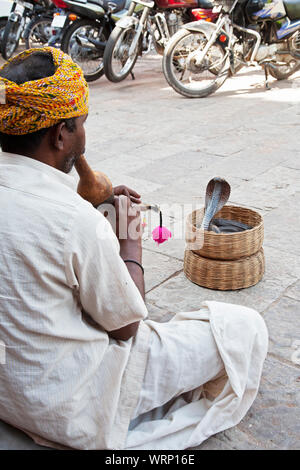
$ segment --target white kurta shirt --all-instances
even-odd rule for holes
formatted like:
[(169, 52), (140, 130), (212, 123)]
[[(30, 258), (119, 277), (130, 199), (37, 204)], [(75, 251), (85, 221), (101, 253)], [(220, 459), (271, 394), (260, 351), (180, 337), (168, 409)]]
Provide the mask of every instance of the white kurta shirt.
[[(107, 332), (147, 317), (146, 306), (119, 253), (119, 243), (107, 219), (78, 195), (73, 177), (35, 160), (19, 155), (0, 153), (0, 342), (5, 345), (5, 364), (0, 364), (0, 419), (20, 428), (58, 443), (80, 449), (122, 448), (125, 442), (129, 421), (138, 399), (147, 359), (149, 328), (142, 322), (135, 340), (117, 341), (110, 339)], [(83, 310), (100, 326), (91, 326)]]

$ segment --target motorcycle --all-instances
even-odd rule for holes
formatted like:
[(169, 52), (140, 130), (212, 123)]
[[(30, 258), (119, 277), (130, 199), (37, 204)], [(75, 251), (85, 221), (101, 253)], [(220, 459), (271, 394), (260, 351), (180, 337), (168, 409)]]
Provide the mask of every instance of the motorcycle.
[(126, 5), (130, 4), (130, 0), (65, 0), (63, 1), (72, 13), (76, 14), (81, 17), (70, 24), (65, 31), (61, 43), (61, 49), (72, 57), (73, 60), (82, 68), (85, 77), (88, 82), (93, 81), (99, 78), (104, 74), (103, 65), (103, 55), (106, 44), (110, 34), (114, 27), (116, 22), (127, 12)]
[(48, 44), (53, 35), (52, 24), (53, 20), (53, 16), (55, 13), (55, 5), (53, 0), (49, 6), (46, 11), (43, 11), (33, 17), (25, 28), (24, 37), (26, 49), (29, 49), (38, 47), (42, 47)]
[(132, 0), (127, 15), (118, 21), (113, 31), (110, 36), (106, 46), (103, 59), (105, 76), (112, 82), (119, 82), (127, 77), (130, 72), (134, 78), (132, 71), (138, 56), (150, 51), (153, 45), (158, 53), (162, 55), (165, 47), (171, 37), (179, 28), (183, 24), (195, 19), (203, 18), (214, 22), (219, 15), (212, 12), (212, 5), (209, 0), (158, 0), (152, 1), (136, 0)]
[(12, 56), (18, 47), (21, 38), (28, 23), (28, 21), (46, 12), (50, 5), (49, 0), (14, 0), (8, 20), (2, 36), (1, 49), (1, 53), (4, 59), (7, 60)]
[(52, 19), (50, 29), (51, 35), (48, 41), (48, 46), (57, 47), (61, 48), (62, 39), (66, 31), (71, 23), (79, 19), (79, 16), (71, 11), (66, 3), (62, 0), (51, 0), (54, 5), (55, 9), (52, 15)]
[[(65, 25), (65, 28), (56, 28), (52, 23), (60, 24), (61, 20), (57, 20), (56, 16), (65, 15), (65, 3), (61, 0), (51, 0), (51, 4), (46, 12), (35, 17), (30, 21), (25, 30), (24, 36), (26, 48), (41, 47), (45, 46), (60, 47), (61, 43), (61, 39), (64, 31), (70, 22), (69, 15), (67, 15), (67, 20), (64, 21)], [(77, 18), (75, 14), (75, 19)]]
[(219, 0), (220, 5), (216, 8), (219, 13), (219, 17), (216, 23), (192, 22), (183, 26), (170, 41), (165, 51), (163, 61), (163, 72), (168, 83), (175, 91), (186, 97), (195, 98), (205, 97), (213, 93), (220, 88), (227, 78), (237, 72), (241, 67), (261, 65), (265, 72), (265, 86), (269, 89), (268, 74), (279, 80), (286, 79), (298, 70), (300, 66), (300, 0), (274, 0), (270, 3), (266, 0), (240, 0), (224, 1)]

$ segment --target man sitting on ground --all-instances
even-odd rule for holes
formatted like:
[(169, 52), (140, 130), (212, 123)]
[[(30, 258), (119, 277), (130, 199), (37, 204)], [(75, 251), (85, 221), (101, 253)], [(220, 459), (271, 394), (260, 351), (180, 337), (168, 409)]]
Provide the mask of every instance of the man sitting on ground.
[[(176, 449), (198, 445), (211, 435), (238, 423), (252, 404), (257, 392), (267, 345), (267, 334), (264, 322), (255, 310), (223, 303), (207, 302), (193, 312), (181, 313), (165, 324), (148, 320), (144, 296), (141, 236), (132, 237), (128, 228), (132, 221), (139, 221), (139, 214), (127, 216), (127, 238), (118, 239), (107, 219), (89, 203), (76, 193), (73, 177), (69, 174), (75, 162), (85, 151), (85, 122), (88, 112), (88, 88), (80, 68), (62, 51), (52, 48), (42, 48), (23, 52), (0, 69), (0, 85), (6, 97), (0, 106), (0, 221), (0, 340), (6, 345), (6, 362), (0, 366), (0, 419), (23, 430), (39, 442), (81, 449), (155, 448)], [(139, 203), (139, 194), (126, 190), (129, 198)], [(114, 192), (121, 197), (121, 189)]]

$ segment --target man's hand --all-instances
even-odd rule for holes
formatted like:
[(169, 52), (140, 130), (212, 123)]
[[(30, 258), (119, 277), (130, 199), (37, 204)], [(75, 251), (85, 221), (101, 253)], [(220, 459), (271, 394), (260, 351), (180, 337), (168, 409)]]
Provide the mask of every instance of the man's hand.
[(114, 196), (114, 203), (116, 214), (116, 235), (119, 240), (120, 245), (130, 244), (131, 246), (135, 245), (137, 246), (141, 244), (142, 230), (140, 212), (137, 206), (132, 207), (132, 203), (130, 199), (124, 195)]
[(141, 202), (141, 196), (135, 191), (131, 189), (124, 185), (120, 185), (113, 188), (114, 194), (116, 196), (124, 195), (128, 197), (129, 198), (131, 202), (138, 204), (142, 203)]

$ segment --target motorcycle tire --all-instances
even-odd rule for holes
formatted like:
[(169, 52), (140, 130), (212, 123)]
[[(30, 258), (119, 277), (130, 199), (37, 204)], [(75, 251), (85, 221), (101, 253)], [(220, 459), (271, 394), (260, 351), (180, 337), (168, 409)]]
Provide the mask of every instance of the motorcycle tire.
[(4, 18), (5, 19), (0, 19), (0, 50), (2, 47), (2, 39), (6, 25), (8, 20)]
[[(190, 70), (194, 69), (194, 74), (199, 74), (205, 71), (210, 73), (212, 83), (199, 89), (195, 86), (189, 80), (187, 84), (182, 83), (175, 75), (174, 68), (183, 77), (186, 69), (187, 71), (186, 63), (183, 67), (180, 61), (184, 57), (173, 58), (177, 47), (180, 47), (180, 43), (184, 44), (190, 35), (192, 39), (196, 35), (200, 36), (201, 41), (207, 41), (205, 33), (200, 30), (196, 32), (187, 30), (182, 28), (171, 38), (166, 47), (163, 58), (162, 66), (164, 75), (169, 85), (178, 93), (189, 98), (200, 98), (205, 97), (213, 93), (219, 88), (220, 88), (229, 75), (229, 71), (230, 61), (223, 48), (215, 42), (211, 47), (216, 49), (221, 57), (216, 63), (210, 63), (204, 68), (200, 63), (200, 68), (195, 65), (193, 65), (191, 61)], [(200, 84), (199, 75), (196, 75), (197, 79), (194, 83), (196, 84)], [(220, 61), (221, 60), (222, 67), (219, 67)], [(182, 53), (179, 48), (178, 54)], [(201, 81), (207, 83), (206, 79)], [(195, 50), (200, 46), (196, 45)], [(191, 51), (190, 47), (188, 50)]]
[[(90, 52), (90, 57), (84, 64), (84, 52), (83, 47), (76, 43), (75, 35), (77, 31), (88, 31), (99, 30), (101, 26), (100, 22), (84, 19), (79, 19), (70, 24), (64, 33), (61, 44), (61, 48), (65, 53), (69, 54), (72, 58), (82, 69), (87, 82), (91, 82), (96, 80), (104, 74), (103, 63), (103, 51), (98, 51), (94, 48), (94, 58), (92, 51), (87, 52), (86, 50), (87, 58), (89, 53)], [(109, 35), (108, 28), (104, 27), (100, 38), (96, 37), (103, 42), (107, 42)], [(86, 64), (98, 61), (95, 70), (90, 70)]]
[(17, 31), (20, 26), (20, 24), (21, 18), (20, 21), (14, 22), (8, 20), (5, 27), (2, 39), (1, 47), (1, 51), (2, 57), (6, 60), (10, 59), (11, 58), (18, 47), (19, 43), (19, 38), (18, 40), (14, 42), (14, 41), (9, 42), (10, 38), (14, 31)]
[[(53, 16), (40, 16), (32, 19), (29, 23), (25, 30), (24, 36), (26, 48), (27, 49), (46, 46), (51, 36), (51, 24), (53, 20)], [(44, 28), (49, 28), (47, 33), (47, 29)]]
[[(134, 37), (136, 32), (133, 28), (124, 29), (116, 26), (112, 32), (109, 38), (105, 49), (103, 61), (104, 63), (104, 70), (106, 78), (109, 80), (116, 83), (121, 81), (125, 79), (129, 74), (132, 70), (140, 53), (141, 49), (142, 41), (142, 34), (139, 41), (135, 52), (133, 58), (126, 57), (126, 55), (122, 58), (118, 58), (115, 60), (120, 60), (122, 67), (119, 74), (113, 64), (115, 59), (115, 48), (118, 44), (119, 41), (123, 41), (125, 38), (125, 46), (123, 46), (123, 51), (126, 51), (126, 45), (128, 50)], [(124, 44), (120, 42), (119, 46)]]

